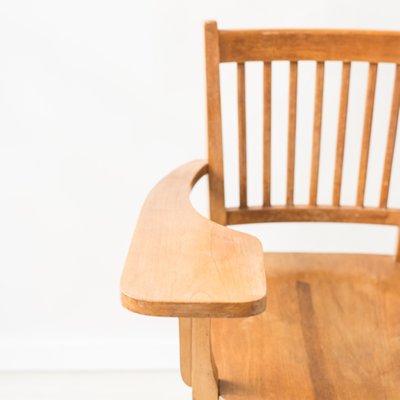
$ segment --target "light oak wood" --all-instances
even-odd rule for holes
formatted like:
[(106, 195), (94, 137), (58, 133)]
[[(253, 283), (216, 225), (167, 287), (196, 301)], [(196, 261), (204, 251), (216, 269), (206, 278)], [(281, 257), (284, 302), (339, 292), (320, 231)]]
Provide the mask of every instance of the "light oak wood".
[[(263, 193), (262, 206), (269, 207), (271, 203), (271, 111), (272, 106), (271, 89), (272, 84), (271, 65), (273, 61), (286, 60), (290, 62), (289, 106), (288, 115), (288, 137), (286, 205), (290, 207), (294, 205), (295, 192), (297, 92), (297, 78), (298, 61), (313, 60), (317, 64), (315, 95), (315, 102), (309, 202), (310, 206), (317, 206), (324, 82), (324, 61), (338, 60), (342, 62), (342, 78), (338, 122), (333, 186), (332, 205), (340, 208), (342, 186), (350, 85), (351, 63), (355, 61), (367, 61), (370, 65), (365, 110), (358, 183), (355, 207), (363, 207), (367, 176), (370, 140), (378, 64), (382, 62), (400, 63), (400, 33), (383, 31), (320, 30), (218, 30), (215, 22), (208, 22), (206, 26), (206, 62), (208, 80), (214, 84), (208, 86), (207, 96), (209, 108), (208, 124), (218, 120), (218, 128), (209, 129), (209, 148), (212, 154), (214, 167), (210, 168), (210, 198), (211, 218), (219, 223), (227, 224), (227, 216), (224, 204), (224, 192), (221, 129), (220, 125), (221, 115), (219, 100), (220, 94), (218, 64), (226, 62), (236, 62), (238, 66), (239, 154), (239, 207), (245, 209), (247, 205), (247, 177), (245, 77), (245, 63), (251, 61), (260, 61), (264, 64), (263, 103)], [(386, 208), (389, 189), (398, 115), (400, 93), (397, 72), (393, 96), (393, 100), (379, 208)], [(218, 180), (218, 192), (213, 188)], [(347, 149), (351, 152), (359, 149)]]
[(259, 207), (255, 206), (249, 207), (245, 210), (238, 208), (227, 208), (227, 219), (228, 225), (267, 222), (344, 222), (390, 225), (400, 225), (400, 209), (384, 209), (369, 207), (352, 207), (344, 206), (340, 207), (330, 206), (305, 206), (297, 205), (290, 207), (283, 206)]
[(240, 207), (243, 208), (247, 207), (247, 157), (246, 134), (246, 112), (245, 67), (245, 63), (238, 63), (237, 67), (238, 85), (238, 110), (239, 146), (239, 156), (240, 200)]
[(382, 182), (382, 186), (380, 198), (380, 207), (385, 208), (387, 207), (389, 189), (393, 159), (396, 138), (398, 119), (399, 110), (400, 104), (400, 65), (397, 65), (396, 68), (395, 80), (393, 94), (388, 137), (386, 150), (386, 154), (384, 164), (384, 168)]
[(400, 63), (400, 33), (387, 31), (328, 30), (277, 30), (219, 30), (220, 46), (220, 62), (270, 61), (279, 60), (288, 60), (295, 61), (304, 60), (327, 61), (358, 61), (377, 62)]
[(192, 348), (193, 354), (192, 375), (193, 389), (193, 400), (219, 400), (218, 376), (212, 351), (211, 338), (211, 323), (209, 318), (197, 319), (199, 318), (193, 320), (192, 324), (193, 330), (192, 334), (193, 336)]
[(363, 132), (361, 152), (358, 183), (356, 205), (361, 208), (364, 204), (364, 200), (366, 180), (367, 174), (368, 160), (370, 145), (370, 140), (372, 124), (374, 102), (377, 74), (377, 63), (371, 63), (369, 67), (368, 85), (366, 97), (365, 112)]
[(121, 293), (123, 305), (131, 311), (148, 315), (186, 317), (235, 317), (253, 315), (261, 312), (265, 309), (266, 293), (265, 276), (263, 266), (262, 246), (258, 239), (224, 227), (207, 219), (196, 212), (190, 203), (189, 196), (192, 186), (207, 170), (207, 163), (203, 161), (193, 161), (177, 169), (158, 183), (150, 193), (144, 204), (137, 223), (121, 280)]
[(338, 128), (337, 140), (336, 155), (334, 178), (333, 198), (332, 203), (336, 206), (340, 205), (341, 186), (342, 178), (343, 163), (346, 128), (349, 91), (350, 75), (351, 64), (347, 62), (343, 63), (341, 92), (340, 97), (340, 104)]
[(220, 59), (219, 48), (219, 35), (216, 22), (210, 21), (205, 24), (205, 52), (206, 74), (207, 104), (208, 153), (210, 198), (210, 218), (217, 223), (224, 225), (226, 224), (224, 185), (224, 177), (222, 139), (221, 102), (220, 95), (220, 86), (219, 63)]
[(182, 378), (185, 383), (189, 386), (191, 386), (192, 378), (192, 318), (179, 318), (179, 327), (180, 349), (180, 369)]
[(271, 62), (265, 62), (263, 72), (263, 204), (265, 207), (270, 206), (271, 168), (271, 101), (272, 79)]
[(267, 311), (257, 316), (243, 319), (216, 319), (212, 321), (212, 345), (220, 380), (221, 399), (228, 400), (318, 400), (378, 400), (382, 399), (395, 400), (400, 398), (400, 267), (391, 257), (376, 255), (270, 253), (265, 255), (265, 266), (269, 290)]
[[(351, 222), (400, 226), (400, 209), (387, 208), (400, 103), (400, 32), (386, 32), (337, 30), (266, 30), (220, 31), (212, 20), (205, 24), (205, 45), (207, 101), (208, 161), (195, 161), (178, 168), (158, 183), (149, 195), (140, 214), (121, 280), (121, 297), (123, 305), (131, 311), (149, 315), (179, 317), (182, 380), (192, 386), (194, 400), (228, 400), (309, 399), (396, 400), (400, 398), (400, 234), (395, 256), (314, 254), (263, 254), (260, 242), (254, 237), (223, 227), (227, 225), (263, 222)], [(396, 68), (379, 207), (365, 207), (364, 202), (378, 66), (382, 61), (397, 64)], [(288, 123), (287, 191), (285, 205), (271, 205), (271, 155), (272, 63), (276, 60), (290, 61), (289, 106)], [(340, 205), (351, 68), (352, 61), (370, 62), (361, 149), (345, 149), (361, 153), (355, 206)], [(261, 206), (248, 206), (247, 195), (246, 101), (245, 62), (258, 61), (263, 63), (263, 197)], [(313, 135), (309, 205), (294, 205), (295, 191), (296, 117), (301, 108), (297, 103), (298, 61), (311, 60), (316, 62)], [(235, 207), (225, 207), (224, 172), (219, 65), (224, 62), (236, 62), (238, 70), (239, 204)], [(332, 205), (317, 205), (325, 72), (324, 62), (330, 60), (341, 61), (343, 66), (338, 121)], [(192, 186), (209, 171), (210, 220), (198, 214), (191, 205), (189, 197)], [(270, 291), (266, 312), (266, 274)]]
[(324, 62), (318, 62), (316, 69), (316, 83), (315, 87), (314, 110), (313, 136), (312, 153), (311, 175), (310, 184), (310, 205), (316, 206), (317, 202), (319, 171), (320, 146), (321, 136), (322, 116), (323, 102), (324, 73)]
[(289, 96), (289, 109), (288, 132), (288, 145), (287, 168), (287, 184), (286, 203), (288, 206), (292, 206), (294, 201), (294, 183), (295, 161), (296, 126), (297, 98), (297, 87), (298, 67), (297, 62), (290, 62), (290, 73)]
[(395, 255), (395, 260), (396, 262), (400, 262), (400, 227), (398, 227), (397, 230), (397, 243)]

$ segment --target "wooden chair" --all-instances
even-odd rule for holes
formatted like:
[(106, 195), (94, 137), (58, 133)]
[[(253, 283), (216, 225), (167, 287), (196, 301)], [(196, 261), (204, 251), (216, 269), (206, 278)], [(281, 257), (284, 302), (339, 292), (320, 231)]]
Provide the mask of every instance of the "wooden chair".
[[(208, 160), (191, 162), (173, 171), (151, 191), (140, 214), (122, 277), (121, 288), (122, 303), (127, 309), (142, 314), (179, 318), (182, 378), (193, 390), (195, 400), (290, 399), (400, 399), (400, 281), (399, 250), (395, 256), (350, 254), (264, 253), (259, 240), (246, 234), (228, 229), (225, 225), (262, 222), (302, 221), (347, 222), (400, 226), (400, 210), (387, 207), (400, 101), (400, 32), (325, 30), (218, 30), (216, 22), (207, 22), (205, 26), (208, 127)], [(309, 205), (294, 205), (294, 195), (297, 81), (298, 61), (311, 60), (316, 62), (314, 117)], [(290, 62), (287, 177), (286, 205), (271, 205), (271, 61), (285, 60)], [(369, 62), (362, 143), (360, 159), (356, 203), (352, 206), (342, 206), (340, 200), (351, 65), (353, 61)], [(263, 62), (263, 205), (249, 206), (247, 200), (245, 82), (245, 64), (249, 61)], [(364, 200), (378, 63), (394, 63), (395, 74), (379, 207), (365, 207)], [(240, 204), (232, 209), (225, 206), (219, 64), (228, 62), (237, 64), (240, 185)], [(332, 205), (324, 206), (317, 203), (325, 61), (342, 61), (342, 73)], [(208, 172), (211, 222), (197, 213), (191, 206), (189, 194), (196, 181)]]

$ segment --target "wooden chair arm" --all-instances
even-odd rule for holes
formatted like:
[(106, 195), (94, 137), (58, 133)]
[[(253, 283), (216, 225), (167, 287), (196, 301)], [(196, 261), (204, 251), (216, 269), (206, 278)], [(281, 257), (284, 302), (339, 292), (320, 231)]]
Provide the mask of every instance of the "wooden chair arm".
[(121, 281), (121, 290), (122, 304), (129, 310), (143, 314), (159, 316), (188, 317), (243, 317), (257, 314), (265, 310), (266, 296), (266, 288), (262, 246), (258, 239), (243, 233), (232, 230), (213, 222), (202, 216), (193, 209), (189, 197), (193, 185), (207, 172), (208, 166), (205, 161), (193, 161), (177, 169), (160, 181), (150, 193), (146, 200), (139, 217), (127, 258)]

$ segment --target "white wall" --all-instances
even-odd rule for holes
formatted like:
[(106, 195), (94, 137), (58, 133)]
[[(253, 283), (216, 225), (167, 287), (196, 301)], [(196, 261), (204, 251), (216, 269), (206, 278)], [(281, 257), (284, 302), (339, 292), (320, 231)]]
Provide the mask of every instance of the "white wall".
[[(0, 269), (0, 369), (177, 368), (177, 321), (139, 316), (123, 310), (119, 304), (118, 281), (136, 218), (146, 194), (156, 181), (174, 167), (188, 160), (205, 157), (205, 105), (202, 25), (204, 20), (215, 19), (222, 28), (289, 27), (331, 27), (399, 29), (399, 6), (397, 1), (348, 0), (268, 1), (186, 1), (182, 0), (110, 1), (79, 0), (61, 1), (0, 1)], [(359, 226), (350, 231), (336, 225), (331, 232), (324, 226), (307, 227), (296, 225), (289, 229), (283, 224), (270, 227), (243, 227), (247, 231), (258, 232), (268, 249), (294, 249), (390, 252), (394, 245), (394, 230), (381, 228), (378, 235), (370, 228)], [(195, 194), (195, 203), (204, 208), (206, 191), (199, 189)], [(377, 136), (375, 144), (381, 150), (384, 145), (384, 136)], [(253, 181), (251, 198), (256, 199), (259, 189)], [(303, 121), (299, 126), (305, 129), (309, 122)], [(229, 192), (235, 198), (234, 185)], [(283, 192), (278, 187), (277, 200)]]

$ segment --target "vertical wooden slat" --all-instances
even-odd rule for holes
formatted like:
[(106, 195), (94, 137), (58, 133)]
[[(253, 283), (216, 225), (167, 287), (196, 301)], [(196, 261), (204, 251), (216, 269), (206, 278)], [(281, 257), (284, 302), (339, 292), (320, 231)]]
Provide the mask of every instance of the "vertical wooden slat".
[(245, 74), (245, 63), (237, 63), (237, 76), (238, 98), (238, 119), (239, 141), (239, 167), (240, 189), (240, 207), (243, 208), (247, 207), (247, 157), (246, 134), (246, 105)]
[(344, 62), (342, 70), (342, 78), (340, 100), (339, 118), (337, 139), (336, 156), (333, 193), (333, 205), (338, 206), (340, 205), (340, 200), (342, 176), (344, 150), (347, 116), (349, 90), (351, 62)]
[(359, 170), (359, 174), (358, 183), (356, 205), (359, 207), (364, 207), (364, 202), (365, 190), (368, 162), (370, 143), (371, 131), (373, 116), (377, 71), (377, 63), (370, 63), (369, 69), (365, 108), (363, 132)]
[(290, 73), (289, 96), (289, 109), (288, 132), (287, 178), (287, 187), (286, 202), (288, 206), (292, 206), (294, 201), (294, 181), (295, 159), (296, 124), (297, 95), (298, 62), (290, 62)]
[(324, 62), (317, 62), (315, 91), (314, 108), (313, 136), (311, 169), (310, 192), (310, 205), (316, 205), (317, 201), (318, 186), (319, 168), (320, 149), (322, 117), (323, 101), (324, 73)]
[(271, 187), (271, 88), (272, 78), (271, 69), (271, 62), (264, 62), (263, 79), (263, 204), (266, 208), (271, 205), (270, 199)]
[(387, 143), (386, 150), (383, 173), (382, 183), (379, 206), (386, 209), (387, 205), (389, 188), (390, 184), (392, 164), (396, 138), (400, 100), (400, 64), (396, 65), (396, 70), (391, 109)]
[(210, 214), (210, 218), (214, 221), (224, 225), (226, 224), (226, 216), (224, 194), (224, 178), (223, 161), (222, 138), (221, 104), (220, 97), (220, 89), (219, 66), (220, 59), (219, 44), (219, 34), (216, 22), (212, 21), (205, 24), (205, 47), (206, 69), (207, 105), (208, 152), (209, 172)]

